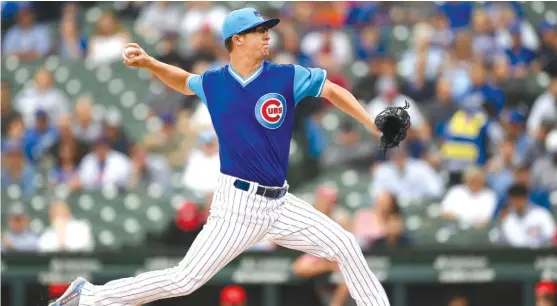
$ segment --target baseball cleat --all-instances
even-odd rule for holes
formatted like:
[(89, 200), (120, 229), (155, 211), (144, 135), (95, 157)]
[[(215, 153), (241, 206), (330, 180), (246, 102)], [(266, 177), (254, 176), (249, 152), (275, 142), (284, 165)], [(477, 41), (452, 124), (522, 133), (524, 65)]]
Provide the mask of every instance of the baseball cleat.
[(58, 298), (57, 300), (47, 306), (78, 306), (82, 289), (87, 282), (84, 278), (79, 277), (73, 281), (63, 295)]

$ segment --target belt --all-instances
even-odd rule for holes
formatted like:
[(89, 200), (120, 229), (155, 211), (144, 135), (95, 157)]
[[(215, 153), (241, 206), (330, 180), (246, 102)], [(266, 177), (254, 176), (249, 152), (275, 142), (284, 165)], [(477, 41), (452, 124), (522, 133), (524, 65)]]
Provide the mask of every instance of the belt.
[[(284, 196), (288, 191), (288, 187), (278, 188), (271, 188), (260, 186), (258, 186), (256, 193), (258, 195), (264, 196), (265, 197), (274, 199), (278, 199)], [(236, 188), (241, 190), (248, 191), (250, 187), (251, 183), (249, 182), (238, 179), (236, 179), (233, 184)]]

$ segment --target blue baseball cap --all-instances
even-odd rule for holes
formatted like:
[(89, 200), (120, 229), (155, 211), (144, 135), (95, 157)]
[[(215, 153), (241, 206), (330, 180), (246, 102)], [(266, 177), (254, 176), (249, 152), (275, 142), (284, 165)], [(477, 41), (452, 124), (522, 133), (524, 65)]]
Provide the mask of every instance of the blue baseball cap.
[(511, 111), (507, 114), (506, 118), (507, 122), (511, 124), (520, 124), (524, 122), (525, 118), (524, 114), (518, 111)]
[(265, 20), (259, 12), (253, 8), (245, 8), (236, 10), (229, 13), (223, 23), (222, 28), (222, 37), (223, 41), (233, 36), (246, 30), (254, 28), (261, 25), (266, 25), (269, 29), (275, 26), (281, 21), (278, 19), (271, 19)]
[(542, 34), (551, 31), (556, 31), (556, 25), (549, 22), (550, 21), (545, 20), (540, 23), (540, 31)]

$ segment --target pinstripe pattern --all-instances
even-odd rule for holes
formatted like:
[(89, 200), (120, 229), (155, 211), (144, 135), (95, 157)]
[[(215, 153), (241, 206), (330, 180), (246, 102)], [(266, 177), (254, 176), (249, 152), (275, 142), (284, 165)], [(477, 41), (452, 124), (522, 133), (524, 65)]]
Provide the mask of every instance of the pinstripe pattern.
[(119, 306), (143, 304), (151, 301), (190, 294), (204, 284), (226, 265), (246, 249), (263, 240), (272, 240), (279, 245), (333, 260), (338, 261), (351, 295), (359, 305), (382, 306), (390, 306), (387, 297), (380, 283), (368, 268), (362, 253), (353, 236), (333, 221), (307, 203), (290, 194), (278, 200), (271, 199), (254, 194), (259, 184), (252, 183), (248, 191), (238, 190), (232, 185), (236, 178), (221, 174), (214, 197), (208, 221), (182, 261), (173, 268), (143, 273), (137, 276), (113, 281), (101, 286), (86, 285), (80, 301), (81, 306)]

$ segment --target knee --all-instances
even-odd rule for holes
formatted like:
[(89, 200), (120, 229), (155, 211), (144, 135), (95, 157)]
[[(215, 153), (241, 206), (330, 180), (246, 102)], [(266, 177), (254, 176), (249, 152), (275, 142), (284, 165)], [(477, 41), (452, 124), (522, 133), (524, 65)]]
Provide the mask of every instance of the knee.
[(172, 291), (174, 296), (182, 296), (191, 294), (199, 288), (204, 284), (203, 278), (197, 273), (197, 274), (182, 268), (182, 267), (177, 266), (171, 269), (174, 271), (173, 275), (172, 282), (174, 286)]
[(340, 243), (336, 243), (335, 256), (339, 260), (339, 256), (345, 252), (353, 252), (360, 249), (359, 243), (358, 243), (356, 238), (355, 237), (352, 233), (345, 230), (343, 230), (341, 234), (339, 236)]

